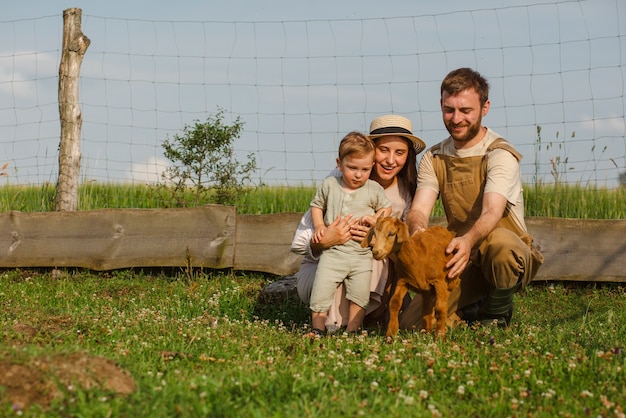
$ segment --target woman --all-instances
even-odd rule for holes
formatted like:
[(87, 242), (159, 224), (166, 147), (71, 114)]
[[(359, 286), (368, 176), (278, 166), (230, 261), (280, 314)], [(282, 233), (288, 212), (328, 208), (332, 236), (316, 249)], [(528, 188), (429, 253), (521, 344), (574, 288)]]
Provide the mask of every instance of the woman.
[[(396, 115), (384, 115), (371, 121), (369, 135), (376, 143), (375, 164), (370, 177), (384, 188), (386, 197), (392, 202), (392, 213), (400, 213), (403, 220), (411, 204), (417, 185), (416, 155), (425, 149), (425, 142), (412, 134), (412, 125), (409, 119)], [(351, 239), (362, 241), (371, 226), (357, 224), (350, 215), (343, 218), (338, 218), (328, 226), (321, 242), (314, 244), (310, 241), (313, 236), (313, 228), (309, 210), (301, 219), (291, 246), (291, 251), (305, 256), (296, 274), (298, 296), (308, 306), (315, 276), (319, 256), (322, 251), (335, 245), (343, 244)], [(373, 265), (370, 289), (370, 302), (366, 312), (363, 308), (356, 316), (356, 322), (361, 324), (366, 317), (379, 318), (384, 312), (382, 298), (385, 291), (389, 269), (389, 260), (373, 260)], [(326, 320), (326, 329), (332, 332), (347, 324), (349, 302), (346, 298), (344, 286), (339, 286)], [(331, 175), (339, 175), (335, 170)]]

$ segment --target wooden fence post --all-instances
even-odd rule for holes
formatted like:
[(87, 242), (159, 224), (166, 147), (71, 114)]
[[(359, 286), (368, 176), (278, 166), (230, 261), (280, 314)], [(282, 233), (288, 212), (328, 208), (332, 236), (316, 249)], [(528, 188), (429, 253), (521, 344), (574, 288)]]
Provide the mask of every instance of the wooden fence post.
[(81, 22), (82, 10), (78, 8), (70, 8), (63, 11), (64, 26), (63, 31), (62, 53), (59, 71), (59, 90), (58, 95), (61, 130), (59, 156), (59, 171), (56, 195), (56, 211), (76, 211), (78, 206), (78, 188), (80, 168), (80, 141), (82, 122), (82, 117), (78, 101), (78, 81), (82, 60), (91, 41), (81, 32)]

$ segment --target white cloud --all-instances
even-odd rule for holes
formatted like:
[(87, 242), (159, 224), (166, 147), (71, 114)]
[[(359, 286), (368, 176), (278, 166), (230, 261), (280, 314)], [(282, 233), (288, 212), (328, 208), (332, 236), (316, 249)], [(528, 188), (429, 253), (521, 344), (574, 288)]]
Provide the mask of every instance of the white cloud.
[(140, 182), (149, 184), (153, 184), (162, 181), (161, 174), (169, 167), (169, 163), (165, 158), (157, 157), (150, 157), (141, 163), (136, 163), (132, 164), (129, 174), (129, 178), (134, 182)]
[(601, 118), (594, 118), (590, 116), (585, 116), (582, 120), (584, 121), (582, 125), (591, 132), (595, 132), (596, 136), (603, 135), (608, 135), (623, 136), (626, 131), (626, 122), (623, 116), (613, 114), (607, 117)]

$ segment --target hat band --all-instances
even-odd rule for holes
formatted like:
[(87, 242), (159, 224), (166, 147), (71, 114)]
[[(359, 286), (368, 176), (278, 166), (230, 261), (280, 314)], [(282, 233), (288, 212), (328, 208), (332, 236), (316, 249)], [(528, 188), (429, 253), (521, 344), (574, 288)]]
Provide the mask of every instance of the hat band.
[(391, 134), (407, 134), (413, 136), (412, 132), (404, 128), (400, 127), (382, 127), (384, 128), (379, 128), (374, 130), (370, 132), (370, 135)]

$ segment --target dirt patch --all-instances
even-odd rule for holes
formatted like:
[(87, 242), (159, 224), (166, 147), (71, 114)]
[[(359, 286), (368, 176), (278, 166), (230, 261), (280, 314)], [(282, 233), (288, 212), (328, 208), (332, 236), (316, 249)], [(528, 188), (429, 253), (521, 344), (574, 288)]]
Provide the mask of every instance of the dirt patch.
[(128, 395), (135, 391), (136, 385), (129, 373), (122, 369), (111, 360), (79, 353), (74, 354), (32, 358), (27, 362), (18, 363), (0, 359), (0, 386), (5, 387), (0, 402), (11, 404), (15, 410), (25, 409), (35, 403), (47, 408), (53, 400), (62, 398), (79, 388), (83, 390), (100, 389), (108, 391), (116, 395)]

